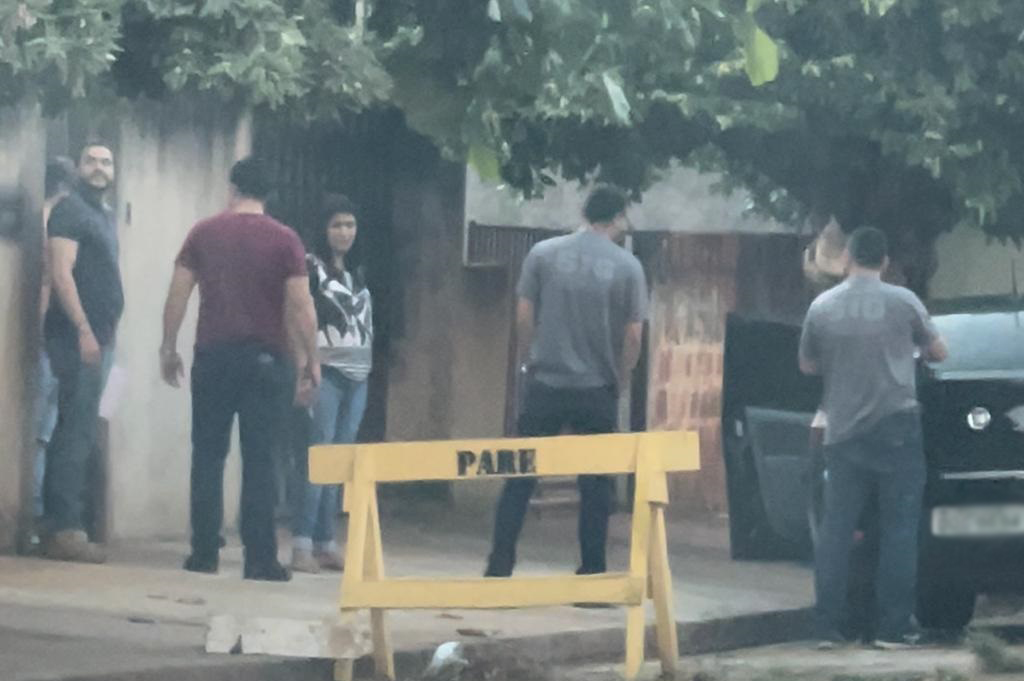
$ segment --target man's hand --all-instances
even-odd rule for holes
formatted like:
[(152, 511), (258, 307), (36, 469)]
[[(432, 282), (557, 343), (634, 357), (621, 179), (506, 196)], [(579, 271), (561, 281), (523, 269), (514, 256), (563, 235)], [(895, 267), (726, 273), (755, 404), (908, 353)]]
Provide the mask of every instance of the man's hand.
[(161, 373), (164, 381), (170, 386), (175, 388), (180, 387), (181, 380), (184, 376), (184, 367), (182, 359), (179, 353), (174, 348), (161, 348), (160, 353)]
[(101, 348), (92, 331), (87, 325), (79, 329), (79, 341), (80, 355), (82, 363), (90, 365), (99, 365), (102, 358)]
[(320, 365), (314, 361), (298, 374), (296, 385), (294, 401), (295, 406), (304, 407), (308, 407), (312, 406), (316, 399), (319, 386), (322, 379)]
[(933, 363), (941, 363), (948, 359), (949, 353), (948, 348), (944, 340), (940, 337), (936, 337), (927, 347), (923, 348), (923, 354), (926, 361)]
[(180, 386), (181, 380), (184, 376), (184, 369), (182, 360), (176, 349), (178, 333), (180, 329), (191, 293), (196, 284), (195, 273), (179, 263), (175, 268), (165, 304), (163, 319), (163, 337), (160, 352), (161, 373), (164, 381), (169, 385), (176, 388)]

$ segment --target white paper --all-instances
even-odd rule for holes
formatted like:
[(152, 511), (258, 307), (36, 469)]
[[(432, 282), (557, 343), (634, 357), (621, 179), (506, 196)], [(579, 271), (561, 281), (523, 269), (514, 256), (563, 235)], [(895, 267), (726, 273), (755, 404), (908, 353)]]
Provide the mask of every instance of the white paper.
[(111, 368), (108, 376), (104, 390), (101, 396), (99, 411), (99, 416), (104, 419), (110, 420), (115, 413), (119, 404), (124, 390), (126, 386), (126, 371), (120, 367), (116, 365)]

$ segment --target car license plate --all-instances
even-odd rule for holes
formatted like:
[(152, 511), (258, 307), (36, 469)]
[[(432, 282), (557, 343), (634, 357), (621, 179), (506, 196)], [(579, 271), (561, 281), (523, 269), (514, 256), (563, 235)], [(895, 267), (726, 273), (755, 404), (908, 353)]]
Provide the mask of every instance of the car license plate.
[(1024, 505), (986, 505), (984, 506), (969, 506), (937, 507), (932, 510), (932, 535), (940, 537), (998, 537), (1024, 535)]

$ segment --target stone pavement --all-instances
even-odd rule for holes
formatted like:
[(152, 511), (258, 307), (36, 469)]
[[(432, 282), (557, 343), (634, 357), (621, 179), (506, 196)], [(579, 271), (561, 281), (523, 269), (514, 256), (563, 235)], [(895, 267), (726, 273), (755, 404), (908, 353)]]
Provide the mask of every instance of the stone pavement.
[[(128, 543), (113, 547), (111, 563), (100, 566), (71, 565), (30, 558), (0, 557), (0, 680), (5, 681), (40, 681), (44, 679), (185, 679), (330, 678), (328, 663), (243, 656), (208, 656), (202, 650), (207, 620), (214, 614), (310, 619), (330, 618), (338, 606), (338, 575), (299, 575), (288, 585), (241, 581), (241, 551), (234, 538), (222, 553), (221, 573), (215, 576), (190, 574), (178, 569), (187, 547), (181, 541)], [(807, 567), (782, 563), (733, 563), (728, 557), (725, 524), (670, 522), (670, 548), (678, 616), (683, 625), (683, 650), (703, 651), (793, 639), (805, 632), (812, 589)], [(416, 668), (438, 643), (461, 639), (469, 645), (487, 646), (499, 641), (523, 645), (528, 654), (554, 662), (617, 659), (621, 652), (624, 614), (617, 609), (585, 610), (563, 607), (528, 610), (476, 611), (393, 611), (389, 616), (401, 670)], [(383, 518), (386, 570), (390, 575), (479, 575), (488, 546), (486, 521), (444, 518), (434, 514)], [(568, 572), (576, 566), (575, 517), (546, 515), (542, 523), (531, 518), (524, 533), (517, 575)], [(628, 515), (614, 517), (610, 550), (611, 569), (623, 569), (627, 557)]]

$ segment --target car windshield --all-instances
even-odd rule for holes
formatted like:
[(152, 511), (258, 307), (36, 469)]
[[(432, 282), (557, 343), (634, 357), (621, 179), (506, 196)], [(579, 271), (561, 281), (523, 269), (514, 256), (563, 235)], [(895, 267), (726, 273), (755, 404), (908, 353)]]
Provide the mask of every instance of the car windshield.
[(990, 310), (972, 312), (937, 313), (934, 317), (934, 322), (949, 347), (949, 358), (944, 362), (933, 367), (941, 374), (966, 378), (1003, 377), (1024, 378), (1024, 311)]

